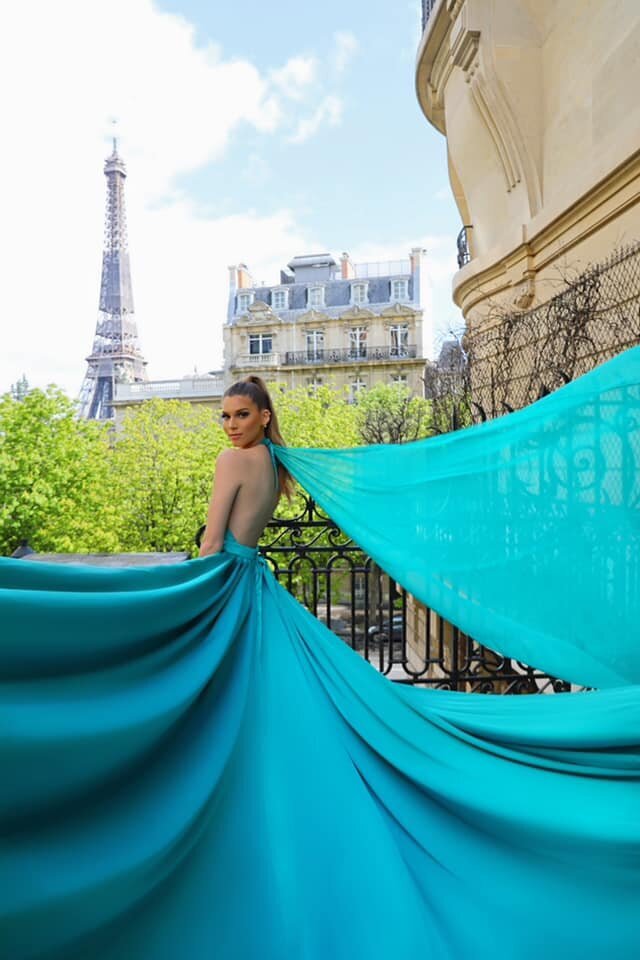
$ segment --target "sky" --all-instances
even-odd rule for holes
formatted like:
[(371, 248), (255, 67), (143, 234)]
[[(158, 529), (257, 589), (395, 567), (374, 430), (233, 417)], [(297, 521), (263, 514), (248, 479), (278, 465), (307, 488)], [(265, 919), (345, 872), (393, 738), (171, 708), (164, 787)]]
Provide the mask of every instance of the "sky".
[(103, 166), (110, 151), (115, 118), (120, 152), (127, 165), (126, 199), (136, 320), (150, 379), (167, 379), (220, 368), (230, 263), (246, 262), (256, 280), (277, 283), (279, 271), (295, 254), (349, 251), (353, 261), (406, 259), (411, 246), (425, 246), (433, 291), (433, 318), (439, 339), (462, 324), (450, 294), (460, 220), (448, 183), (445, 139), (427, 123), (418, 106), (414, 90), (415, 60), (420, 34), (420, 0), (325, 0), (321, 6), (283, 1), (233, 3), (223, 0), (33, 0), (3, 6), (0, 15), (0, 82), (3, 90), (1, 251), (3, 300), (0, 394), (24, 373), (33, 387), (56, 382), (74, 397), (80, 388), (97, 318), (106, 189)]

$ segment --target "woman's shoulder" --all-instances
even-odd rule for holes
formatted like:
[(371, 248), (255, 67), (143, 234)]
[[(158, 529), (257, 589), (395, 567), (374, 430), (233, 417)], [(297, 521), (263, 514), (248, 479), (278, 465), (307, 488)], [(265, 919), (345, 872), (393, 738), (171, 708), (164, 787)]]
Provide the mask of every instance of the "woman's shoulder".
[(250, 462), (265, 456), (258, 451), (265, 449), (263, 445), (256, 445), (256, 446), (245, 448), (224, 448), (218, 455), (216, 461), (216, 468), (222, 467), (225, 470), (233, 471), (240, 470)]

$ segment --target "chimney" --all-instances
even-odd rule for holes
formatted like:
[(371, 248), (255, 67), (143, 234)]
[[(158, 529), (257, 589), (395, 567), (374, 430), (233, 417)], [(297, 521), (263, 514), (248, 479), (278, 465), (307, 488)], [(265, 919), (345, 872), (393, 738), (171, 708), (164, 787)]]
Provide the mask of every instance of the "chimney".
[(419, 247), (415, 247), (410, 250), (410, 255), (411, 273), (415, 274), (420, 267), (421, 263), (421, 259), (423, 255), (427, 253), (426, 249)]
[(237, 289), (246, 289), (254, 286), (253, 278), (251, 276), (246, 265), (241, 263), (237, 267)]
[(341, 266), (341, 279), (350, 279), (355, 277), (355, 270), (348, 253), (344, 252), (341, 256), (340, 260)]

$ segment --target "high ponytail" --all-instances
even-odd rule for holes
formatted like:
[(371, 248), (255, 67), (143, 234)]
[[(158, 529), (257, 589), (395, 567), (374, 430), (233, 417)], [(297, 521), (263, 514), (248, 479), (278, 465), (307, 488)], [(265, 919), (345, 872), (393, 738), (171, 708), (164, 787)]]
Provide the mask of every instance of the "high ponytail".
[[(270, 419), (265, 428), (265, 436), (275, 445), (286, 447), (286, 444), (281, 434), (278, 418), (268, 389), (265, 382), (259, 376), (251, 374), (243, 380), (237, 381), (225, 391), (224, 397), (239, 396), (248, 396), (261, 411), (267, 409), (270, 413)], [(280, 480), (280, 492), (285, 494), (290, 501), (292, 499), (295, 489), (295, 481), (291, 475), (281, 463), (279, 472)]]

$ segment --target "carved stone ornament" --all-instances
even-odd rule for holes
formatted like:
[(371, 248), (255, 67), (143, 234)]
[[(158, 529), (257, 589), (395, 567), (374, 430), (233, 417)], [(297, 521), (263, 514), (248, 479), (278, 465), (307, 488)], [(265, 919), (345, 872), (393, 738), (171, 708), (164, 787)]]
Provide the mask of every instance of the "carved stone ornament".
[(379, 314), (384, 317), (402, 317), (413, 319), (416, 315), (416, 311), (412, 308), (406, 305), (403, 305), (399, 303), (395, 303), (387, 307)]
[(298, 318), (297, 323), (307, 323), (320, 324), (330, 322), (331, 318), (325, 313), (312, 308)]
[(267, 322), (272, 323), (279, 320), (278, 316), (274, 313), (270, 306), (265, 302), (260, 300), (256, 300), (248, 307), (248, 313), (242, 318), (251, 323)]
[(375, 318), (376, 314), (369, 310), (361, 307), (357, 305), (353, 305), (341, 314), (340, 315), (340, 320), (350, 320), (360, 322)]
[(529, 308), (535, 297), (535, 282), (533, 277), (528, 277), (518, 283), (513, 285), (512, 303), (514, 308), (518, 310), (525, 310)]

